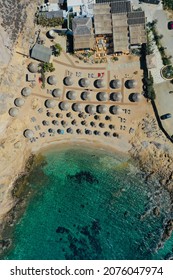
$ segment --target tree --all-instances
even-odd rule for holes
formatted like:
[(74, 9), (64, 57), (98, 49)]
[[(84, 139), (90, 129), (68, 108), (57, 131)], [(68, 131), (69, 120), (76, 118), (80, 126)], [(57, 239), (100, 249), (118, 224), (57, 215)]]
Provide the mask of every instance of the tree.
[(42, 70), (45, 74), (47, 72), (51, 72), (55, 71), (55, 69), (53, 65), (53, 63), (42, 63), (41, 66)]
[(60, 56), (62, 49), (61, 45), (57, 43), (57, 45), (56, 43), (53, 47), (53, 54), (56, 56)]

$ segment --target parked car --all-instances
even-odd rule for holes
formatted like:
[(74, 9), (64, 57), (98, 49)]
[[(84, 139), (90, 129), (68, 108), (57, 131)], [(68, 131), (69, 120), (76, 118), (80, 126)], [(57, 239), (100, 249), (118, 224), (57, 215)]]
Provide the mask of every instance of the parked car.
[(168, 22), (168, 29), (172, 30), (173, 28), (173, 21), (169, 21), (171, 22)]
[(168, 113), (166, 114), (165, 114), (160, 117), (162, 121), (163, 120), (173, 117), (172, 116), (170, 113)]

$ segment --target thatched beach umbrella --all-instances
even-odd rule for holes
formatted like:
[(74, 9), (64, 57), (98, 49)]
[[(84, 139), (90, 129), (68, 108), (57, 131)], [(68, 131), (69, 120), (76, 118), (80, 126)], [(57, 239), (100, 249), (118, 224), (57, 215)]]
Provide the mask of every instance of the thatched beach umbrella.
[(71, 127), (67, 129), (67, 133), (73, 134), (73, 129)]
[(77, 122), (76, 119), (73, 119), (71, 122), (71, 124), (77, 126)]
[(86, 112), (90, 114), (95, 114), (96, 112), (96, 106), (94, 105), (87, 105), (85, 108)]
[(11, 108), (10, 107), (9, 114), (9, 115), (13, 117), (17, 117), (18, 113), (19, 113), (19, 109), (15, 107)]
[(56, 35), (57, 35), (56, 32), (52, 29), (50, 30), (49, 30), (48, 34), (50, 38), (51, 38), (55, 39)]
[(72, 104), (72, 109), (76, 112), (81, 112), (83, 109), (83, 105), (79, 103), (76, 103)]
[(129, 80), (128, 79), (125, 83), (125, 86), (129, 89), (135, 88), (137, 85), (137, 81), (133, 79)]
[(72, 86), (74, 82), (71, 76), (68, 76), (64, 78), (64, 84), (67, 86)]
[(57, 88), (52, 91), (52, 95), (57, 98), (60, 98), (62, 95), (62, 90), (58, 88)]
[(62, 119), (61, 124), (63, 127), (67, 127), (68, 123), (64, 120), (63, 121)]
[(57, 120), (53, 120), (52, 123), (52, 124), (57, 126), (58, 124), (59, 126), (59, 122)]
[(94, 131), (94, 135), (100, 135), (100, 131), (96, 130)]
[(55, 130), (51, 128), (49, 128), (48, 131), (49, 133), (53, 133), (54, 135), (55, 131)]
[(59, 113), (57, 113), (56, 116), (58, 118), (63, 118), (63, 114)]
[(122, 100), (122, 96), (121, 92), (113, 92), (111, 95), (111, 100), (114, 101), (121, 101)]
[(117, 106), (111, 106), (110, 109), (110, 113), (116, 115), (120, 114), (122, 111), (121, 107)]
[(90, 135), (92, 135), (92, 131), (91, 130), (87, 130), (86, 128), (85, 133), (85, 134)]
[(89, 87), (90, 83), (90, 80), (87, 78), (83, 78), (79, 80), (79, 84), (81, 87), (85, 87), (85, 88)]
[(99, 92), (97, 95), (97, 100), (102, 101), (107, 101), (109, 98), (108, 94), (105, 92)]
[(42, 123), (44, 126), (49, 126), (49, 121), (43, 120)]
[(52, 99), (47, 99), (45, 102), (45, 106), (48, 108), (55, 108), (56, 104), (56, 102)]
[(85, 91), (81, 93), (81, 99), (84, 100), (90, 100), (90, 92), (89, 91)]
[(65, 102), (67, 101), (63, 101), (59, 103), (59, 108), (64, 111), (70, 110), (69, 109), (69, 103)]
[(104, 88), (106, 85), (105, 81), (102, 79), (99, 79), (95, 80), (94, 84), (96, 88)]
[(52, 76), (49, 76), (47, 80), (50, 85), (56, 85), (57, 83), (57, 79), (55, 75), (50, 75)]
[(34, 136), (34, 132), (32, 130), (28, 129), (27, 128), (24, 132), (24, 136), (29, 139), (33, 138)]
[(77, 99), (76, 98), (76, 92), (74, 91), (68, 91), (66, 95), (68, 99), (73, 100)]
[(31, 94), (31, 88), (28, 87), (24, 87), (21, 92), (22, 96), (27, 97)]
[(99, 127), (104, 128), (105, 126), (105, 124), (101, 122), (100, 124), (99, 122)]
[(32, 73), (37, 73), (38, 71), (38, 64), (33, 62), (31, 62), (28, 66), (28, 70)]
[(70, 112), (69, 112), (65, 115), (69, 118), (73, 117), (72, 116), (72, 113)]
[(142, 95), (138, 93), (134, 93), (133, 92), (132, 97), (133, 102), (137, 102), (141, 101), (141, 99)]
[(22, 107), (24, 105), (25, 101), (23, 98), (17, 98), (14, 100), (14, 104), (18, 107)]
[(91, 120), (90, 124), (92, 127), (96, 127), (96, 123), (92, 121)]
[(118, 79), (113, 79), (115, 80), (111, 80), (110, 85), (111, 88), (116, 89), (120, 88), (121, 86), (121, 81)]
[(106, 131), (105, 130), (104, 134), (107, 138), (108, 137), (110, 136), (110, 132)]
[(78, 129), (76, 130), (77, 134), (83, 134), (83, 131), (80, 129)]
[(107, 107), (106, 105), (98, 105), (97, 108), (97, 112), (101, 114), (103, 114), (107, 113), (108, 108)]
[[(100, 120), (100, 116), (99, 115), (95, 115), (94, 118), (96, 120)], [(102, 106), (102, 105), (101, 104), (101, 106)]]

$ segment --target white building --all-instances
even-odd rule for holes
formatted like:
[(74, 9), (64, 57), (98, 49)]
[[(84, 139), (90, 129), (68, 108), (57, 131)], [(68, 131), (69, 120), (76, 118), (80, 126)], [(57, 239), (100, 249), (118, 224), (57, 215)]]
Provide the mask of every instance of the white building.
[(68, 11), (72, 11), (77, 13), (78, 16), (85, 16), (92, 17), (93, 15), (93, 7), (95, 3), (95, 0), (67, 0), (67, 5)]

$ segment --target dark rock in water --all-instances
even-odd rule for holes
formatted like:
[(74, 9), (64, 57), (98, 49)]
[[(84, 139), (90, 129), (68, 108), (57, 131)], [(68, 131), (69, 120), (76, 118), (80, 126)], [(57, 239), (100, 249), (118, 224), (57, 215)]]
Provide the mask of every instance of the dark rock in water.
[(156, 206), (153, 210), (153, 214), (156, 216), (160, 216), (160, 209)]
[(96, 234), (98, 234), (99, 233), (101, 229), (100, 224), (98, 220), (96, 220), (92, 222), (91, 230)]
[(69, 230), (64, 227), (59, 227), (56, 229), (56, 233), (61, 233), (62, 234), (71, 232)]
[(171, 220), (168, 220), (165, 226), (163, 234), (161, 239), (163, 242), (170, 238), (171, 235), (173, 231), (173, 219), (169, 219)]
[(81, 204), (81, 206), (80, 204), (81, 208), (85, 208), (85, 205)]
[(11, 240), (9, 239), (3, 240), (5, 239), (1, 240), (0, 241), (0, 249), (3, 251), (7, 249), (11, 246)]
[(68, 175), (68, 179), (69, 177), (72, 181), (73, 180), (79, 184), (82, 184), (82, 182), (86, 181), (86, 182), (91, 184), (98, 183), (98, 180), (92, 175), (93, 174), (87, 171), (82, 171), (80, 172), (79, 172), (74, 175)]
[(125, 211), (124, 214), (125, 219), (128, 215), (128, 211)]
[(166, 256), (164, 258), (164, 260), (173, 260), (173, 255), (170, 253), (166, 254)]

